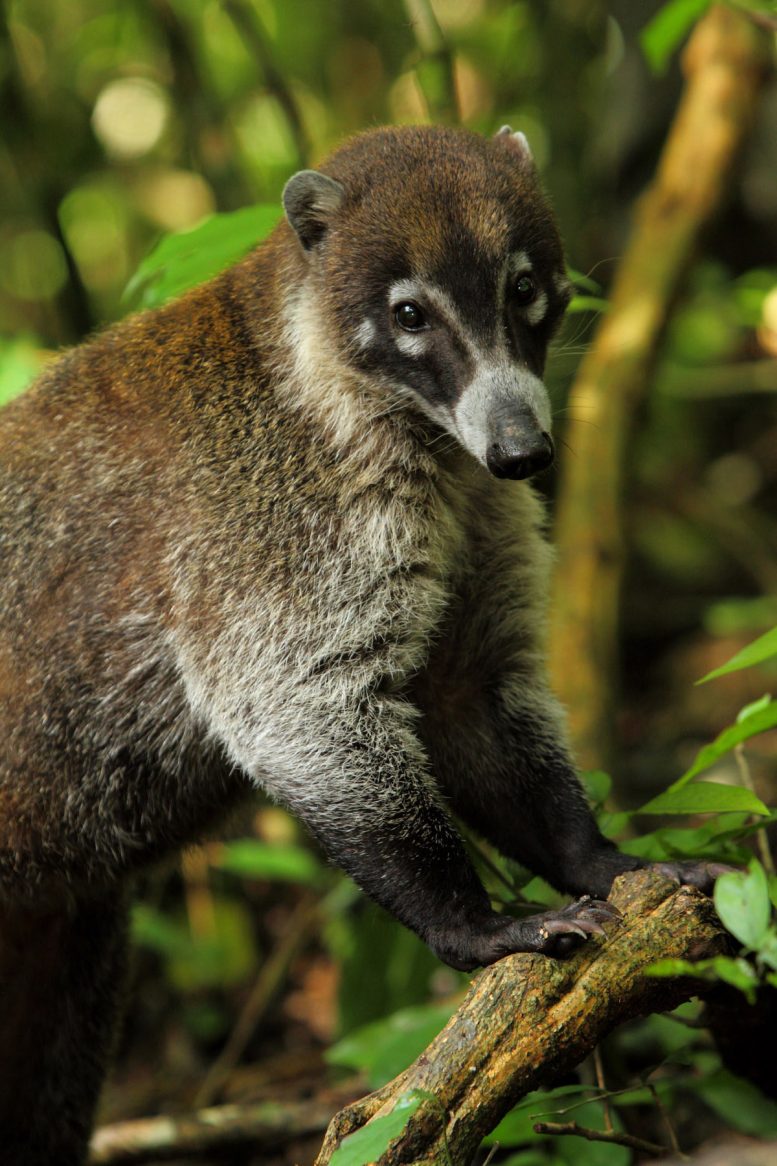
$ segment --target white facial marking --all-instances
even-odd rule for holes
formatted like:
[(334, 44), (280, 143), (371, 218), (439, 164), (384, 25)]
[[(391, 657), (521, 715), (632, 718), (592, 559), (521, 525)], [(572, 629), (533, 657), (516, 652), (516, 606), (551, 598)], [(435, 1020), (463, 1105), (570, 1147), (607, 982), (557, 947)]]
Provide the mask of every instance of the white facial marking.
[[(469, 337), (456, 305), (443, 289), (432, 283), (419, 279), (405, 279), (396, 282), (390, 286), (388, 296), (390, 310), (393, 312), (398, 305), (407, 301), (418, 303), (422, 310), (429, 304), (448, 329), (454, 332), (466, 345), (472, 354), (476, 356), (476, 349)], [(426, 329), (416, 332), (409, 332), (396, 329), (394, 338), (398, 348), (403, 354), (413, 357), (421, 357), (427, 352), (430, 340), (430, 332)]]
[(453, 301), (442, 288), (435, 284), (421, 279), (405, 279), (397, 281), (390, 286), (388, 294), (389, 304), (392, 310), (400, 304), (406, 301), (418, 302), (421, 307), (430, 303), (448, 325), (452, 324), (460, 327), (460, 315)]
[(546, 313), (548, 305), (548, 298), (545, 292), (540, 290), (533, 302), (524, 309), (524, 314), (528, 322), (532, 325), (540, 324)]
[(507, 268), (508, 274), (514, 277), (531, 273), (533, 269), (530, 259), (525, 251), (516, 252), (509, 256), (507, 263)]
[(399, 349), (404, 355), (417, 358), (425, 355), (428, 347), (428, 333), (422, 331), (416, 332), (398, 331), (395, 337), (395, 341)]
[(573, 290), (573, 286), (565, 272), (556, 272), (553, 277), (553, 282), (557, 292), (561, 295), (570, 294)]
[(360, 324), (355, 334), (355, 339), (357, 344), (360, 349), (367, 349), (375, 339), (376, 329), (374, 322), (370, 318), (365, 318)]

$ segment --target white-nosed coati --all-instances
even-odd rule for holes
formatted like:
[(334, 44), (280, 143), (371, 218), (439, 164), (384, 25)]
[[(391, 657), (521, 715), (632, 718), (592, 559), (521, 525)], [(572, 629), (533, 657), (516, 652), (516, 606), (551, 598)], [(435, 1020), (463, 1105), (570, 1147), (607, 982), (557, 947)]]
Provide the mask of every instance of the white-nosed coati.
[[(0, 415), (0, 1139), (4, 1166), (74, 1166), (83, 1160), (123, 971), (126, 883), (138, 868), (195, 838), (253, 785), (262, 786), (297, 814), (335, 862), (453, 967), (469, 969), (518, 950), (562, 954), (612, 916), (604, 900), (615, 875), (641, 865), (601, 837), (580, 789), (542, 666), (548, 560), (541, 508), (525, 478), (552, 461), (550, 409), (541, 378), (547, 345), (570, 297), (561, 244), (524, 138), (505, 127), (493, 140), (434, 127), (378, 130), (350, 141), (320, 169), (294, 175), (283, 192), (287, 219), (238, 266), (161, 310), (135, 316), (64, 356)], [(565, 892), (595, 897), (524, 921), (494, 913), (447, 810)], [(679, 879), (707, 886), (717, 870), (703, 864), (663, 868)]]

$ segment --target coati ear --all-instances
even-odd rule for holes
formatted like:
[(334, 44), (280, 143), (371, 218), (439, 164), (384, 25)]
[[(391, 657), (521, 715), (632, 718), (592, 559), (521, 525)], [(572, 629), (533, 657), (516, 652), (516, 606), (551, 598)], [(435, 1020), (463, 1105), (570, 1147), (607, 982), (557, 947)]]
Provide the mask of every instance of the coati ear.
[(297, 235), (304, 250), (309, 251), (319, 243), (326, 232), (331, 216), (335, 214), (343, 202), (345, 192), (341, 183), (314, 170), (303, 170), (293, 175), (285, 185), (282, 195), (282, 200), (287, 219)]
[(515, 153), (523, 164), (529, 166), (534, 166), (533, 154), (525, 134), (520, 131), (514, 132), (509, 125), (504, 125), (493, 137), (502, 142)]

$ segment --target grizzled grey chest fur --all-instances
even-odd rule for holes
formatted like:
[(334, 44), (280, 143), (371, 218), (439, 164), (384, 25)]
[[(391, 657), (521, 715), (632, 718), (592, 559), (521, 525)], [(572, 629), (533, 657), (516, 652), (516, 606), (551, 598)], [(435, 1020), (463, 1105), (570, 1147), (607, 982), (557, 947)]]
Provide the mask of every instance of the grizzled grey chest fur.
[[(552, 461), (551, 412), (542, 377), (547, 344), (570, 295), (559, 237), (523, 137), (506, 129), (488, 141), (458, 130), (406, 128), (375, 131), (347, 143), (320, 168), (293, 176), (283, 193), (286, 219), (266, 242), (233, 270), (159, 311), (136, 316), (60, 359), (28, 393), (0, 411), (0, 1126), (5, 1166), (81, 1166), (110, 1040), (122, 973), (128, 880), (135, 869), (196, 838), (253, 786), (262, 785), (300, 817), (333, 861), (455, 968), (471, 968), (516, 950), (564, 954), (613, 918), (608, 905), (588, 899), (521, 921), (495, 913), (460, 840), (451, 812), (563, 891), (606, 897), (614, 875), (638, 865), (601, 837), (580, 790), (542, 662), (548, 562), (540, 509), (527, 478)], [(674, 865), (672, 876), (707, 883), (714, 871)]]

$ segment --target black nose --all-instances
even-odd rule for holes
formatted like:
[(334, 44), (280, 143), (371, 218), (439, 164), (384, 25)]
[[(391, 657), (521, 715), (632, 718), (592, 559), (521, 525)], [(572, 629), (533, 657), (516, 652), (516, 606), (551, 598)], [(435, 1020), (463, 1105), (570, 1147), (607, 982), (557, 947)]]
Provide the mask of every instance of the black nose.
[(550, 466), (554, 458), (554, 447), (550, 434), (538, 432), (528, 437), (507, 438), (495, 441), (489, 446), (486, 456), (487, 467), (495, 477), (516, 480), (525, 479)]

